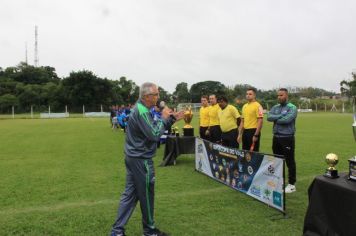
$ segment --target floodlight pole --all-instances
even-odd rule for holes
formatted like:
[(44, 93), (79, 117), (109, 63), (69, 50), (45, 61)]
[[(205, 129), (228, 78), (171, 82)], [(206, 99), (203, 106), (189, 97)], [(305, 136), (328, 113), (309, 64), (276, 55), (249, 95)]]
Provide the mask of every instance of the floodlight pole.
[(103, 106), (101, 104), (101, 112), (103, 112)]
[(12, 117), (14, 120), (14, 106), (12, 106)]
[(31, 104), (31, 117), (33, 120), (33, 106)]
[(49, 117), (50, 119), (51, 109), (50, 111), (50, 107), (49, 105), (49, 110), (48, 115), (49, 113)]
[(85, 117), (85, 106), (83, 104), (83, 117)]

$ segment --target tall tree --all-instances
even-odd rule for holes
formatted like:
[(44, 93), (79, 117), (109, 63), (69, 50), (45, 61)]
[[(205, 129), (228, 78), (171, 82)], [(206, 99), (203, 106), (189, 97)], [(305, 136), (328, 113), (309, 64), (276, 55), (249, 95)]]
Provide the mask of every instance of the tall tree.
[(20, 103), (19, 102), (17, 97), (11, 94), (5, 94), (1, 96), (0, 97), (0, 111), (3, 112), (8, 112), (11, 108), (12, 106), (16, 106)]
[(172, 101), (172, 95), (163, 88), (159, 86), (159, 88), (160, 100), (164, 101), (168, 104), (170, 104)]
[(192, 101), (192, 102), (196, 103), (200, 102), (200, 99), (202, 95), (208, 95), (212, 94), (221, 95), (223, 94), (226, 95), (227, 89), (221, 82), (215, 81), (202, 81), (204, 82), (199, 82), (192, 85), (190, 89), (190, 94)]
[(93, 74), (94, 73), (90, 71), (84, 70), (83, 71), (73, 72), (70, 73), (69, 77), (63, 79), (62, 84), (63, 84), (64, 96), (66, 104), (70, 105), (70, 107), (76, 111), (80, 111), (81, 107), (85, 105), (89, 111), (90, 110), (94, 111), (99, 109), (101, 104), (102, 105), (108, 106), (112, 103), (111, 99), (112, 95), (111, 86), (110, 82), (106, 79), (102, 79)]
[(190, 102), (191, 98), (189, 93), (188, 90), (188, 84), (184, 82), (183, 82), (176, 84), (176, 88), (173, 94), (176, 100), (175, 102), (180, 103)]
[(49, 82), (59, 83), (59, 79), (53, 67), (46, 66), (44, 67), (35, 67), (22, 62), (17, 66), (15, 70), (10, 71), (9, 69), (8, 74), (8, 76), (19, 82), (22, 82), (26, 84), (43, 84)]
[(340, 83), (340, 88), (341, 94), (345, 95), (346, 96), (351, 100), (352, 104), (355, 104), (356, 100), (356, 74), (354, 73), (352, 73), (353, 80), (348, 81), (344, 80), (343, 79)]
[(116, 104), (122, 104), (135, 103), (138, 98), (139, 94), (139, 88), (132, 80), (128, 80), (126, 77), (119, 77), (121, 78), (117, 81), (111, 81), (113, 92), (113, 103)]

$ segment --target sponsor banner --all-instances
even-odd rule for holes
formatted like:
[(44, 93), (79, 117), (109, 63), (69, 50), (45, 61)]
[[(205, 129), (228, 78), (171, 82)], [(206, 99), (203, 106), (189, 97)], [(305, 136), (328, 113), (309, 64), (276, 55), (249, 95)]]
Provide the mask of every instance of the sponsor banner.
[(110, 112), (85, 112), (84, 115), (86, 117), (110, 117)]
[(269, 155), (230, 148), (198, 138), (196, 138), (196, 145), (195, 166), (196, 170), (205, 174), (218, 181), (250, 196), (275, 208), (283, 212), (284, 212), (284, 201), (285, 201), (283, 193), (284, 177), (283, 169), (284, 165), (284, 159)]
[(69, 113), (40, 113), (40, 118), (67, 118), (69, 117)]

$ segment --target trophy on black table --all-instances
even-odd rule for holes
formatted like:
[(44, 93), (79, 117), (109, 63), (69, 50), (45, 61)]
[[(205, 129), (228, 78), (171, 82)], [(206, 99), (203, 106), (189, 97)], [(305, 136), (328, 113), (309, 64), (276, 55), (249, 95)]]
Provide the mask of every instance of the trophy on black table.
[(191, 123), (193, 117), (193, 113), (191, 107), (191, 106), (187, 107), (186, 108), (184, 114), (184, 118), (185, 124), (183, 128), (183, 135), (186, 136), (194, 136), (194, 129), (191, 125), (190, 123)]
[(325, 173), (324, 176), (331, 178), (337, 178), (339, 177), (337, 169), (334, 167), (337, 165), (338, 161), (338, 157), (337, 155), (333, 153), (330, 153), (326, 155), (326, 160), (325, 160), (329, 167), (327, 168)]

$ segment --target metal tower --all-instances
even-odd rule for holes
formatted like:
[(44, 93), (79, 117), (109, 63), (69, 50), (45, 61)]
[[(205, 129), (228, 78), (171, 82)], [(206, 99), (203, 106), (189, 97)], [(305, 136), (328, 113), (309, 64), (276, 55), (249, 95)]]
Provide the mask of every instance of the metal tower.
[(28, 54), (27, 41), (25, 44), (25, 62), (27, 66), (28, 63)]
[(34, 51), (35, 49), (34, 56), (34, 65), (36, 68), (39, 64), (38, 48), (38, 27), (36, 24), (35, 29), (35, 47)]

